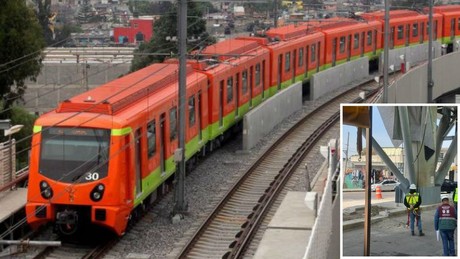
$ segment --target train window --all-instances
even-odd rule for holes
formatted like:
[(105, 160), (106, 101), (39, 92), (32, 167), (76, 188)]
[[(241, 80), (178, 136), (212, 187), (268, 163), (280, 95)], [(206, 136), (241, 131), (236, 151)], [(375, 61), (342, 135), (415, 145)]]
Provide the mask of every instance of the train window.
[(94, 178), (89, 179), (88, 174), (89, 173), (102, 179), (108, 175), (108, 167), (110, 147), (110, 130), (104, 129), (54, 127), (44, 127), (41, 133), (42, 140), (40, 150), (39, 173), (44, 176), (53, 180), (68, 183), (93, 181)]
[(256, 87), (259, 86), (261, 78), (260, 63), (258, 64), (256, 64), (255, 69), (255, 83)]
[(416, 22), (414, 25), (413, 23), (412, 30), (412, 37), (417, 37), (418, 35), (418, 25)]
[(339, 52), (342, 53), (345, 51), (345, 37), (343, 36), (344, 37), (340, 37), (339, 48)]
[(194, 96), (191, 96), (189, 99), (188, 105), (189, 115), (189, 127), (191, 127), (195, 125), (195, 120), (196, 122), (195, 115), (195, 100)]
[(155, 119), (147, 124), (147, 130), (148, 148), (148, 157), (150, 158), (155, 154), (156, 148), (156, 134), (155, 123)]
[(233, 99), (233, 77), (229, 77), (227, 81), (227, 104), (230, 103)]
[(248, 71), (246, 70), (245, 69), (242, 73), (242, 90), (243, 94), (246, 94), (248, 90)]
[(368, 31), (367, 34), (367, 44), (368, 46), (372, 45), (372, 31)]
[(170, 141), (173, 141), (177, 136), (177, 107), (173, 107), (170, 111), (169, 115), (170, 119)]
[(299, 58), (298, 65), (299, 67), (303, 66), (303, 50), (305, 49), (301, 48), (299, 50)]
[(401, 25), (397, 27), (397, 38), (398, 40), (403, 39), (404, 35), (404, 29), (403, 25)]
[(457, 29), (460, 30), (460, 16), (457, 20)]
[(290, 63), (291, 65), (290, 61), (291, 53), (289, 52), (288, 51), (285, 55), (285, 69), (286, 73), (288, 71), (290, 71)]
[(355, 33), (357, 34), (354, 34), (354, 49), (355, 49), (359, 48), (359, 33)]
[(316, 58), (316, 44), (312, 44), (314, 45), (311, 45), (311, 62), (315, 62)]

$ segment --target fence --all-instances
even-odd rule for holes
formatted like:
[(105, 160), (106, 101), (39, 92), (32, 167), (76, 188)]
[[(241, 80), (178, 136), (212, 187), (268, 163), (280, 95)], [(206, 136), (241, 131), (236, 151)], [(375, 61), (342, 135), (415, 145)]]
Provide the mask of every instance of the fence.
[[(15, 179), (16, 178), (16, 174), (11, 172), (16, 172), (15, 154), (16, 152), (15, 144), (15, 140), (13, 138), (12, 141), (12, 145), (10, 150), (10, 143), (6, 142), (2, 143), (0, 143), (0, 186), (2, 186), (9, 183)], [(9, 156), (11, 155), (12, 157)]]

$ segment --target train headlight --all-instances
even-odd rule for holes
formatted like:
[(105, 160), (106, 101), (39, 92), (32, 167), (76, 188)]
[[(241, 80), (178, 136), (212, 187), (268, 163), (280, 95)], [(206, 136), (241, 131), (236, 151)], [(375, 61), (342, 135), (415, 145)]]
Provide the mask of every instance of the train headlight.
[(49, 184), (45, 181), (41, 181), (40, 184), (40, 191), (41, 195), (44, 199), (48, 199), (52, 198), (53, 194), (53, 191)]
[(91, 192), (90, 195), (91, 200), (95, 201), (96, 202), (101, 200), (102, 199), (105, 188), (106, 187), (102, 184), (99, 184), (95, 186)]
[(99, 200), (101, 198), (101, 194), (98, 192), (94, 192), (93, 195), (93, 199), (95, 200)]

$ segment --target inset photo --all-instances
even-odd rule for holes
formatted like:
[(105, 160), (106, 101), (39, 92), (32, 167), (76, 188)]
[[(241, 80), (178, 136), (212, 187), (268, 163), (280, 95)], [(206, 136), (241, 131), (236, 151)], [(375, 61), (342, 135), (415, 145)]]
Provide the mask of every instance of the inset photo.
[(433, 105), (429, 104), (409, 105), (356, 105), (341, 104), (341, 147), (342, 157), (341, 172), (343, 189), (342, 198), (342, 256), (430, 256), (457, 255), (457, 179), (458, 151), (457, 105)]

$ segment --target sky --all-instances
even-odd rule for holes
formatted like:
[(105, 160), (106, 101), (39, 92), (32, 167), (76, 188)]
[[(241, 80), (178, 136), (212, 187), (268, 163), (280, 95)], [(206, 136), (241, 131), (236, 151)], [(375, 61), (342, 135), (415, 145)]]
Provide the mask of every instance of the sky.
[[(381, 147), (393, 147), (391, 140), (387, 133), (385, 128), (380, 114), (377, 107), (373, 106), (372, 112), (373, 122), (373, 132), (372, 132), (374, 139), (378, 142)], [(356, 150), (357, 144), (356, 138), (357, 132), (357, 128), (354, 126), (342, 125), (342, 149), (343, 155), (345, 158), (347, 147), (347, 138), (349, 132), (348, 149), (348, 157), (352, 156), (357, 154), (357, 148)], [(443, 147), (447, 147), (450, 145), (450, 141), (444, 141)], [(454, 136), (454, 129), (447, 135)], [(363, 136), (363, 148), (365, 148), (365, 139)]]

